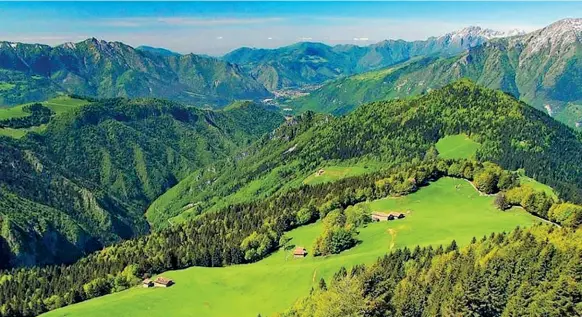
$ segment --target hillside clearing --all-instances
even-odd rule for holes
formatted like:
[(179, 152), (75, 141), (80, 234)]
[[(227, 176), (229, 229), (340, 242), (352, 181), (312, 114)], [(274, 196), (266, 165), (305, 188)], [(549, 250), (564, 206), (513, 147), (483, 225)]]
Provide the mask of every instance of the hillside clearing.
[(536, 190), (544, 191), (544, 192), (552, 197), (556, 200), (558, 199), (558, 196), (554, 190), (549, 186), (545, 184), (539, 182), (532, 178), (528, 177), (524, 175), (520, 175), (519, 180), (521, 185), (529, 186)]
[(436, 144), (436, 148), (439, 152), (439, 156), (445, 159), (460, 159), (467, 158), (465, 159), (473, 158), (480, 146), (480, 144), (472, 140), (465, 134), (460, 134), (456, 135), (452, 135), (441, 138)]
[(0, 82), (0, 91), (7, 91), (13, 89), (16, 85), (11, 83), (5, 82)]
[[(40, 103), (54, 111), (56, 115), (70, 111), (88, 103), (89, 102), (85, 100), (72, 98), (68, 96), (60, 96)], [(30, 132), (42, 132), (46, 127), (46, 125), (41, 125), (28, 128), (15, 129), (11, 128), (0, 128), (0, 135), (16, 138), (20, 138)], [(0, 108), (0, 120), (3, 120), (13, 118), (25, 117), (31, 114), (23, 110), (24, 107), (33, 103), (29, 103), (12, 107), (4, 108)]]
[[(43, 315), (47, 317), (64, 316), (178, 316), (255, 316), (259, 313), (264, 316), (286, 309), (298, 298), (308, 294), (310, 289), (316, 286), (320, 278), (329, 279), (340, 267), (363, 263), (372, 263), (378, 257), (395, 248), (447, 244), (455, 239), (459, 245), (467, 245), (473, 236), (479, 238), (492, 232), (510, 231), (517, 226), (528, 226), (540, 221), (521, 209), (515, 208), (505, 212), (497, 211), (493, 206), (493, 197), (480, 196), (466, 181), (460, 179), (444, 178), (417, 192), (406, 197), (382, 199), (362, 204), (372, 211), (410, 211), (404, 219), (393, 221), (373, 223), (361, 229), (358, 238), (363, 242), (352, 249), (340, 254), (317, 259), (310, 255), (302, 259), (291, 258), (290, 251), (280, 250), (263, 260), (253, 264), (216, 268), (193, 267), (183, 270), (166, 272), (161, 274), (177, 282), (173, 287), (166, 289), (145, 289), (137, 287), (122, 292), (101, 297), (53, 311)], [(287, 234), (292, 238), (290, 244), (306, 247), (308, 252), (312, 249), (313, 242), (322, 229), (321, 222), (296, 229)], [(228, 304), (223, 303), (228, 298)]]
[(303, 180), (303, 184), (310, 185), (335, 181), (343, 178), (350, 177), (372, 172), (377, 170), (378, 168), (372, 165), (359, 165), (357, 166), (330, 166), (319, 169)]
[(41, 126), (37, 126), (29, 128), (13, 129), (15, 128), (0, 128), (0, 135), (11, 137), (17, 139), (21, 138), (30, 132), (34, 132), (38, 133), (43, 131), (46, 129), (46, 125), (39, 125)]

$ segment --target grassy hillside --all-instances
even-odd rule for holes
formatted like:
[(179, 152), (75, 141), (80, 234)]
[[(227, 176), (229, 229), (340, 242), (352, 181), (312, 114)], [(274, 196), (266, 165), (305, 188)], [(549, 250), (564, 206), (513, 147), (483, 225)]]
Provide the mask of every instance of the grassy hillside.
[[(276, 127), (283, 121), (283, 117), (251, 103), (226, 111), (212, 112), (161, 100), (143, 99), (138, 100), (116, 99), (104, 100), (80, 107), (72, 100), (63, 99), (62, 103), (52, 101), (46, 104), (58, 113), (40, 134), (31, 134), (19, 140), (0, 137), (0, 183), (5, 196), (0, 194), (0, 200), (5, 202), (0, 213), (4, 227), (1, 237), (6, 240), (11, 252), (8, 263), (13, 266), (69, 262), (81, 255), (117, 241), (146, 233), (150, 230), (143, 213), (149, 203), (195, 169), (224, 158)], [(15, 197), (33, 207), (6, 202), (9, 197)], [(60, 249), (75, 249), (62, 259)], [(51, 213), (43, 212), (50, 208)]]
[(188, 204), (197, 204), (195, 215), (205, 210), (214, 210), (228, 204), (258, 199), (294, 186), (299, 186), (305, 178), (328, 166), (336, 166), (341, 161), (343, 166), (380, 163), (388, 167), (404, 162), (412, 162), (424, 159), (441, 138), (451, 135), (464, 134), (474, 136), (474, 141), (482, 144), (476, 152), (477, 159), (496, 162), (510, 170), (525, 169), (526, 174), (550, 185), (567, 200), (581, 201), (582, 171), (577, 163), (581, 159), (582, 144), (580, 135), (546, 115), (504, 93), (483, 88), (466, 79), (416, 98), (368, 103), (347, 116), (338, 118), (308, 113), (288, 122), (272, 135), (244, 153), (239, 160), (214, 164), (212, 169), (197, 170), (154, 202), (148, 210), (148, 219), (155, 225), (165, 226), (168, 218), (180, 215)]
[(542, 191), (557, 200), (558, 196), (554, 190), (554, 189), (547, 185), (539, 182), (532, 178), (528, 177), (522, 174), (519, 178), (520, 184), (523, 186), (527, 186), (539, 191)]
[[(216, 161), (196, 170), (153, 203), (147, 213), (148, 220), (156, 228), (150, 234), (116, 244), (81, 259), (74, 264), (43, 269), (19, 269), (0, 276), (0, 314), (10, 316), (15, 312), (28, 316), (131, 288), (147, 275), (194, 267), (225, 267), (238, 264), (260, 262), (283, 245), (286, 232), (330, 215), (350, 217), (358, 210), (352, 205), (390, 196), (402, 196), (420, 190), (419, 195), (430, 182), (448, 175), (471, 180), (483, 192), (493, 194), (503, 190), (495, 200), (495, 207), (505, 210), (511, 206), (520, 206), (530, 213), (551, 219), (571, 228), (579, 227), (582, 208), (577, 204), (557, 202), (544, 193), (517, 186), (517, 176), (489, 162), (441, 160), (435, 146), (443, 137), (466, 134), (482, 145), (476, 152), (476, 160), (497, 162), (507, 169), (524, 168), (526, 174), (552, 186), (564, 201), (580, 202), (580, 171), (575, 163), (581, 160), (582, 147), (579, 134), (505, 93), (482, 88), (469, 81), (460, 81), (417, 98), (367, 104), (346, 117), (336, 118), (309, 112), (297, 118), (290, 118), (274, 132), (266, 134), (250, 147), (235, 151), (235, 155)], [(155, 104), (148, 107), (112, 107), (111, 117), (100, 119), (89, 110), (75, 124), (106, 129), (100, 123), (112, 121), (132, 122), (131, 127), (141, 127), (141, 120), (155, 117), (174, 118), (183, 123), (217, 122), (222, 112), (208, 112), (209, 117), (196, 116), (187, 110)], [(471, 185), (465, 181), (448, 187), (470, 200), (466, 203), (452, 199), (454, 208), (461, 206), (463, 215), (439, 214), (423, 225), (420, 219), (421, 236), (412, 228), (409, 243), (424, 243), (424, 238), (445, 239), (430, 233), (426, 227), (444, 225), (443, 230), (449, 238), (464, 231), (449, 226), (468, 214), (480, 199), (485, 199), (489, 208), (493, 208), (490, 195), (472, 198), (460, 188)], [(158, 164), (158, 151), (151, 151), (152, 170), (145, 164), (130, 165), (125, 162), (107, 165), (124, 177), (136, 173), (140, 177), (127, 179), (138, 184), (159, 184), (143, 182), (168, 164)], [(407, 202), (401, 204), (388, 200), (362, 206), (361, 210), (404, 210), (409, 216), (397, 225), (415, 221), (415, 200)], [(331, 231), (330, 252), (339, 252), (352, 244), (352, 231), (345, 227), (329, 229), (326, 221), (325, 244)], [(320, 170), (335, 169), (334, 181), (305, 186), (304, 180)], [(341, 175), (353, 166), (382, 168), (378, 171), (345, 178)], [(149, 191), (125, 192), (118, 186), (107, 190), (127, 195), (123, 202), (139, 201)], [(473, 227), (472, 235), (491, 220), (486, 217), (477, 222), (463, 221), (463, 226)], [(441, 192), (429, 196), (449, 202), (455, 193)], [(299, 243), (310, 245), (313, 253), (323, 250), (322, 244), (304, 240)], [(133, 156), (136, 162), (148, 162), (146, 151)], [(341, 254), (347, 256), (368, 245), (364, 242)], [(430, 199), (426, 210), (433, 211), (441, 202)], [(53, 281), (41, 286), (34, 282), (40, 279)], [(313, 270), (302, 277), (313, 282)], [(39, 169), (38, 164), (31, 164), (28, 170)], [(406, 229), (394, 228), (407, 237)], [(385, 245), (390, 240), (374, 238)], [(165, 141), (163, 146), (172, 147), (174, 143)], [(496, 212), (502, 217), (515, 214)], [(516, 225), (506, 218), (503, 224)], [(98, 144), (92, 137), (87, 144)], [(227, 112), (241, 109), (237, 105)], [(373, 258), (379, 254), (364, 253)], [(177, 217), (187, 221), (176, 223)], [(164, 140), (174, 140), (163, 134)], [(31, 285), (32, 291), (22, 285)]]
[[(52, 110), (55, 115), (71, 111), (89, 103), (87, 100), (73, 98), (69, 96), (59, 96), (40, 103), (44, 106)], [(24, 128), (18, 128), (0, 127), (0, 135), (10, 136), (16, 138), (21, 138), (29, 132), (38, 132), (42, 131), (46, 128), (46, 124)], [(14, 118), (20, 118), (29, 116), (31, 114), (24, 110), (25, 106), (30, 105), (28, 104), (4, 108), (0, 108), (0, 120), (4, 120)]]
[[(53, 111), (57, 114), (68, 112), (88, 103), (88, 101), (83, 99), (79, 99), (68, 96), (59, 96), (48, 100), (41, 103)], [(28, 115), (28, 113), (22, 110), (25, 105), (20, 105), (11, 107), (4, 108), (0, 108), (0, 119), (6, 119), (19, 117), (23, 117)]]
[[(358, 246), (341, 254), (320, 258), (309, 255), (303, 259), (293, 259), (289, 251), (280, 250), (260, 262), (221, 268), (207, 268), (195, 267), (179, 271), (166, 272), (161, 275), (175, 279), (176, 285), (168, 289), (145, 289), (137, 287), (120, 293), (105, 296), (48, 313), (42, 316), (107, 316), (113, 314), (128, 316), (139, 316), (145, 314), (149, 316), (190, 316), (194, 315), (213, 316), (255, 316), (259, 313), (264, 316), (285, 309), (298, 298), (307, 295), (312, 287), (316, 288), (320, 278), (328, 280), (340, 267), (373, 262), (380, 256), (397, 248), (446, 244), (454, 239), (461, 245), (467, 245), (473, 236), (479, 238), (492, 232), (509, 231), (517, 226), (526, 227), (539, 221), (519, 208), (504, 212), (497, 211), (493, 206), (493, 197), (480, 196), (466, 180), (444, 178), (409, 196), (383, 199), (362, 204), (371, 211), (410, 210), (406, 218), (391, 222), (372, 223), (361, 229), (358, 238), (362, 241)], [(316, 237), (322, 231), (321, 222), (296, 229), (287, 234), (292, 238), (290, 244), (306, 247), (309, 251)], [(228, 305), (224, 304), (224, 298), (228, 298)]]

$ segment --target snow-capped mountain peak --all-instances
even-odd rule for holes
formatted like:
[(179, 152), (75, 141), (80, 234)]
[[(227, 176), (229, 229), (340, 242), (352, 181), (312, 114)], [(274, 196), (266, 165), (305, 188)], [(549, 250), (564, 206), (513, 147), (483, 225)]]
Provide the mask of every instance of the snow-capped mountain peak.
[(452, 32), (445, 35), (442, 37), (459, 38), (466, 38), (470, 37), (474, 38), (479, 37), (484, 39), (488, 39), (521, 35), (525, 34), (525, 31), (517, 29), (506, 31), (499, 31), (481, 27), (477, 26), (469, 26), (457, 31)]
[(545, 48), (550, 48), (550, 51), (560, 50), (568, 45), (582, 40), (582, 19), (564, 19), (556, 22), (540, 30), (528, 34), (528, 53), (531, 54), (539, 51)]
[(573, 31), (576, 32), (581, 32), (582, 30), (582, 18), (570, 18), (566, 19), (560, 20), (552, 24), (545, 28), (550, 29), (559, 30), (563, 32)]

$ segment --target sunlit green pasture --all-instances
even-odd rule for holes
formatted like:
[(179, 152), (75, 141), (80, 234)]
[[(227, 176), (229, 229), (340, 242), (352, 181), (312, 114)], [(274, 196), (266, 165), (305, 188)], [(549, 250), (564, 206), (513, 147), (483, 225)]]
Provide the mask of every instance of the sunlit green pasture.
[[(297, 299), (308, 294), (310, 289), (316, 285), (321, 277), (328, 279), (342, 266), (350, 267), (356, 264), (371, 263), (394, 248), (448, 244), (454, 239), (461, 245), (469, 243), (473, 236), (479, 238), (492, 232), (510, 231), (517, 226), (528, 226), (540, 221), (521, 209), (512, 209), (503, 213), (492, 206), (494, 197), (480, 196), (466, 180), (444, 178), (410, 195), (398, 198), (389, 198), (363, 203), (370, 211), (403, 211), (407, 213), (404, 219), (370, 224), (360, 230), (358, 237), (361, 241), (359, 245), (340, 254), (321, 258), (310, 255), (301, 259), (295, 259), (290, 255), (290, 251), (280, 250), (263, 260), (253, 264), (216, 268), (194, 267), (178, 271), (166, 272), (162, 274), (175, 280), (176, 285), (166, 289), (145, 289), (138, 287), (118, 293), (94, 299), (47, 313), (46, 317), (65, 316), (209, 316), (245, 316), (254, 317), (260, 313), (263, 317), (286, 309)], [(309, 253), (315, 239), (322, 229), (320, 222), (296, 229), (287, 234), (292, 238), (290, 244), (306, 247)]]
[(456, 135), (451, 135), (440, 139), (436, 144), (436, 148), (439, 152), (439, 156), (445, 159), (454, 159), (473, 158), (476, 152), (479, 148), (480, 144), (470, 139), (467, 135), (463, 134)]

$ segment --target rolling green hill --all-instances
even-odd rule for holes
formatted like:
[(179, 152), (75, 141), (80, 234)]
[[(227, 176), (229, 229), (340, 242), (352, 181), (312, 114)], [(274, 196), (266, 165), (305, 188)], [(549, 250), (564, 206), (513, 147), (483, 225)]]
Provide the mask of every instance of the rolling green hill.
[[(372, 223), (359, 230), (358, 238), (362, 241), (354, 248), (339, 254), (321, 258), (310, 255), (301, 259), (293, 259), (290, 250), (281, 249), (265, 259), (253, 264), (216, 268), (195, 267), (161, 274), (174, 280), (177, 284), (167, 289), (144, 289), (140, 287), (77, 304), (42, 315), (47, 317), (68, 316), (107, 316), (114, 314), (130, 317), (146, 314), (150, 316), (249, 316), (269, 316), (288, 307), (297, 299), (308, 294), (311, 288), (316, 288), (321, 278), (330, 281), (334, 273), (343, 266), (349, 269), (355, 265), (372, 263), (379, 257), (391, 251), (404, 247), (448, 245), (454, 239), (462, 246), (467, 245), (473, 236), (479, 237), (495, 232), (509, 231), (518, 226), (527, 227), (539, 221), (519, 208), (504, 212), (495, 210), (492, 203), (494, 197), (480, 196), (467, 181), (445, 177), (413, 194), (399, 198), (387, 198), (360, 204), (372, 211), (411, 210), (410, 214), (404, 219), (391, 222)], [(316, 237), (323, 228), (319, 222), (289, 232), (290, 244), (305, 247), (310, 251)], [(229, 305), (223, 305), (224, 298), (229, 298)]]
[[(464, 133), (472, 136), (481, 146), (476, 152), (477, 159), (497, 162), (505, 168), (513, 170), (524, 168), (527, 174), (553, 187), (568, 200), (581, 201), (582, 171), (578, 168), (582, 146), (580, 135), (546, 115), (504, 93), (483, 88), (467, 80), (463, 80), (416, 98), (369, 103), (344, 117), (336, 118), (308, 113), (289, 121), (268, 139), (263, 139), (238, 160), (214, 164), (212, 169), (197, 170), (160, 197), (148, 208), (147, 217), (154, 226), (165, 226), (168, 218), (182, 214), (195, 215), (207, 209), (218, 209), (229, 204), (257, 199), (288, 188), (299, 186), (305, 178), (321, 169), (341, 162), (345, 166), (381, 163), (388, 167), (404, 162), (422, 160), (442, 137)], [(197, 205), (194, 210), (183, 207)]]
[(62, 104), (53, 105), (55, 111), (60, 111), (40, 133), (32, 133), (19, 140), (0, 136), (0, 188), (2, 239), (9, 246), (10, 254), (5, 265), (14, 266), (69, 262), (86, 253), (120, 240), (147, 233), (149, 228), (143, 213), (149, 203), (195, 169), (224, 158), (263, 134), (271, 131), (283, 121), (283, 117), (249, 102), (230, 110), (214, 112), (154, 99), (107, 99), (63, 112)]
[(582, 98), (578, 87), (582, 86), (580, 82), (580, 38), (579, 19), (565, 19), (529, 34), (506, 38), (492, 39), (482, 45), (470, 48), (467, 52), (455, 57), (428, 57), (388, 69), (376, 71), (339, 80), (325, 85), (307, 96), (291, 101), (289, 106), (297, 112), (308, 110), (338, 114), (345, 114), (362, 103), (378, 100), (422, 94), (445, 85), (461, 78), (469, 78), (486, 87), (500, 89), (513, 95), (529, 104), (554, 116), (559, 120), (573, 126), (582, 121), (578, 108)]
[(258, 81), (242, 72), (237, 66), (214, 58), (195, 55), (163, 54), (149, 50), (139, 50), (119, 42), (104, 42), (93, 38), (77, 43), (68, 43), (54, 47), (36, 44), (0, 42), (0, 105), (12, 105), (45, 100), (62, 93), (72, 93), (87, 96), (103, 98), (120, 97), (151, 97), (164, 98), (202, 106), (223, 106), (237, 99), (260, 99), (269, 96), (269, 92)]

